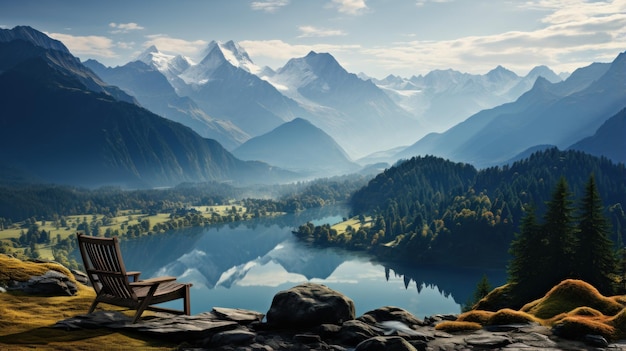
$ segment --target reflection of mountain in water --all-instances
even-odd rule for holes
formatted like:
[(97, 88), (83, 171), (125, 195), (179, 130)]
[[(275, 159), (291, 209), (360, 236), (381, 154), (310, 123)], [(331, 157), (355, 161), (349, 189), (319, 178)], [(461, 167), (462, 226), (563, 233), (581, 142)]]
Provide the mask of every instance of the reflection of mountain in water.
[(503, 269), (485, 268), (484, 269), (476, 268), (436, 266), (416, 267), (416, 268), (393, 264), (384, 263), (386, 280), (389, 280), (390, 274), (394, 274), (403, 277), (405, 288), (409, 289), (413, 281), (419, 294), (426, 287), (438, 290), (440, 294), (446, 297), (452, 296), (456, 303), (463, 304), (467, 302), (473, 296), (477, 283), (481, 280), (483, 275), (486, 275), (492, 287), (497, 287), (505, 283), (506, 279), (506, 274)]
[(250, 269), (258, 265), (263, 266), (271, 262), (279, 264), (289, 273), (299, 274), (310, 280), (314, 278), (325, 279), (329, 277), (339, 265), (346, 260), (345, 254), (340, 254), (335, 251), (327, 249), (319, 249), (308, 247), (299, 242), (294, 238), (289, 238), (277, 245), (265, 255), (254, 260), (234, 267), (223, 275), (219, 282), (221, 286), (228, 287), (244, 278)]
[(291, 230), (307, 221), (345, 214), (348, 210), (342, 206), (329, 206), (323, 208), (304, 211), (300, 213), (228, 224), (216, 225), (204, 228), (193, 228), (122, 241), (121, 246), (127, 268), (142, 271), (143, 276), (168, 275), (191, 279), (196, 283), (212, 288), (218, 283), (227, 287), (244, 277), (246, 272), (256, 264), (263, 265), (273, 261), (280, 264), (289, 272), (301, 274), (308, 278), (315, 277), (327, 277), (343, 261), (338, 254), (331, 254), (329, 250), (319, 250), (306, 248), (294, 239)]
[[(294, 228), (308, 221), (318, 221), (335, 216), (344, 216), (348, 210), (340, 206), (331, 206), (320, 209), (304, 211), (298, 214), (199, 228), (192, 228), (121, 241), (121, 247), (127, 269), (142, 271), (143, 278), (160, 275), (170, 275), (179, 277), (181, 281), (193, 282), (194, 286), (212, 289), (218, 286), (229, 289), (248, 276), (255, 267), (268, 267), (279, 265), (287, 272), (300, 275), (309, 280), (314, 279), (327, 280), (345, 262), (356, 259), (356, 253), (348, 251), (310, 247), (296, 239), (291, 233)], [(493, 287), (505, 283), (505, 272), (501, 269), (476, 269), (453, 267), (412, 267), (383, 263), (372, 263), (380, 270), (380, 283), (392, 275), (403, 278), (406, 290), (416, 289), (417, 295), (425, 288), (437, 289), (445, 298), (451, 296), (457, 304), (465, 303), (472, 294), (482, 275), (486, 274)]]

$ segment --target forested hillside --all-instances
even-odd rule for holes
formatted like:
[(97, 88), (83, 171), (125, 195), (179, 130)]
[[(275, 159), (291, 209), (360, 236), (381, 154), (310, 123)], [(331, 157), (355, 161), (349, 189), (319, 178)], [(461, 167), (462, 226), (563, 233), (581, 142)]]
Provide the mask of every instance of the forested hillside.
[[(412, 262), (443, 262), (471, 264), (505, 262), (508, 258), (508, 247), (519, 227), (525, 209), (532, 205), (540, 216), (545, 210), (545, 203), (560, 178), (564, 177), (570, 185), (575, 200), (583, 196), (585, 184), (593, 173), (607, 214), (613, 224), (612, 239), (621, 245), (626, 223), (623, 208), (626, 197), (626, 170), (623, 164), (614, 165), (610, 160), (574, 151), (563, 151), (553, 148), (532, 155), (509, 166), (489, 168), (479, 171), (470, 165), (452, 162), (432, 156), (418, 157), (402, 162), (380, 174), (365, 187), (356, 192), (351, 200), (353, 215), (360, 215), (363, 225), (356, 229), (348, 228), (347, 233), (339, 235), (331, 231), (300, 229), (301, 235), (310, 234), (317, 243), (374, 250), (381, 258)], [(364, 221), (365, 216), (371, 216), (371, 222)]]

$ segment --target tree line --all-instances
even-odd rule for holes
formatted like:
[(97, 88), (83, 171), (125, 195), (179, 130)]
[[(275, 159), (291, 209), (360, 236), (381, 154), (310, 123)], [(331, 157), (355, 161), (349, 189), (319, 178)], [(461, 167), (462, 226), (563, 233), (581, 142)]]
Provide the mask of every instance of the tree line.
[(527, 209), (531, 206), (539, 213), (544, 213), (552, 190), (561, 178), (567, 178), (574, 196), (581, 197), (591, 174), (606, 205), (604, 212), (612, 226), (611, 239), (618, 245), (622, 246), (626, 220), (623, 208), (626, 197), (626, 170), (623, 164), (615, 164), (605, 158), (600, 158), (576, 151), (563, 151), (553, 148), (531, 154), (529, 158), (518, 161), (510, 165), (479, 170), (468, 164), (458, 163), (432, 156), (417, 157), (400, 162), (378, 175), (352, 196), (350, 201), (353, 216), (369, 216), (371, 221), (355, 228), (348, 228), (345, 233), (338, 233), (328, 228), (305, 225), (298, 229), (299, 235), (319, 244), (368, 250), (382, 259), (407, 263), (426, 263), (431, 262), (470, 265), (504, 265), (510, 258), (508, 248), (520, 226)]

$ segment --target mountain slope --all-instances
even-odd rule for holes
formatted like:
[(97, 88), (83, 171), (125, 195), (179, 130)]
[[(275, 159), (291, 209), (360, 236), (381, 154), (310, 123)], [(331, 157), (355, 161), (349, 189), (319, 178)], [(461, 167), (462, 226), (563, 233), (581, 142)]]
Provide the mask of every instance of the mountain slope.
[(350, 160), (344, 150), (327, 134), (304, 119), (297, 118), (292, 121), (288, 122), (265, 134), (251, 139), (233, 151), (234, 155), (244, 160), (258, 160), (286, 169), (310, 175), (325, 177), (353, 172), (360, 168)]
[(407, 158), (413, 155), (432, 154), (458, 161), (473, 163), (477, 168), (503, 163), (532, 146), (546, 144), (564, 148), (589, 135), (594, 131), (608, 118), (624, 107), (626, 94), (626, 54), (620, 54), (604, 73), (595, 79), (590, 79), (587, 75), (591, 73), (602, 73), (602, 69), (578, 70), (564, 82), (553, 84), (542, 78), (538, 78), (533, 88), (514, 102), (477, 113), (461, 123), (443, 133), (428, 135), (398, 155), (399, 158)]
[(6, 29), (0, 29), (0, 43), (13, 43), (9, 51), (5, 45), (0, 53), (0, 72), (5, 70), (13, 66), (27, 58), (39, 57), (52, 64), (58, 70), (66, 75), (71, 75), (80, 81), (89, 90), (96, 92), (104, 93), (113, 97), (118, 100), (133, 103), (137, 102), (133, 98), (116, 87), (109, 86), (90, 70), (83, 66), (77, 58), (73, 56), (65, 46), (59, 41), (51, 39), (44, 34), (30, 27), (24, 26), (18, 26), (10, 30)]
[(179, 56), (166, 57), (153, 52), (142, 55), (142, 60), (157, 68), (164, 74), (180, 96), (189, 96), (208, 115), (216, 119), (228, 121), (250, 136), (256, 136), (267, 132), (285, 122), (298, 117), (307, 117), (308, 113), (295, 102), (278, 92), (276, 88), (252, 73), (257, 69), (243, 49), (232, 42), (223, 44), (213, 41), (209, 45), (201, 62), (194, 64)]
[(216, 142), (202, 138), (188, 128), (158, 116), (136, 105), (117, 100), (105, 92), (94, 92), (86, 86), (84, 77), (65, 68), (75, 66), (78, 71), (92, 72), (80, 65), (76, 58), (54, 50), (48, 50), (21, 39), (0, 43), (0, 58), (12, 57), (13, 63), (10, 67), (4, 59), (0, 75), (0, 129), (4, 132), (0, 142), (0, 162), (4, 165), (48, 182), (86, 186), (117, 185), (134, 187), (170, 186), (186, 181), (207, 181), (214, 180), (244, 182), (276, 181), (285, 173), (263, 164), (238, 160)]
[(120, 87), (138, 100), (140, 104), (158, 115), (183, 124), (191, 128), (203, 137), (215, 139), (227, 148), (235, 148), (250, 137), (230, 122), (216, 120), (207, 115), (191, 98), (178, 96), (175, 90), (164, 75), (156, 69), (140, 61), (133, 61), (123, 66), (114, 68), (106, 67), (94, 60), (89, 60), (83, 63), (108, 83)]
[(429, 131), (440, 132), (452, 127), (477, 112), (513, 101), (532, 87), (538, 77), (542, 76), (552, 82), (557, 82), (561, 80), (555, 73), (545, 66), (536, 67), (523, 78), (501, 66), (498, 66), (484, 75), (464, 73), (450, 69), (446, 70), (434, 70), (423, 76), (414, 76), (409, 79), (391, 76), (381, 80), (371, 79), (374, 83), (382, 89), (399, 105), (414, 115)]
[(597, 156), (604, 156), (617, 163), (626, 163), (626, 107), (609, 119), (597, 130), (595, 134), (580, 141), (572, 145), (567, 149), (578, 150)]
[(281, 92), (309, 110), (311, 115), (310, 120), (334, 138), (350, 155), (359, 156), (413, 142), (423, 131), (418, 123), (409, 113), (398, 106), (380, 89), (370, 81), (363, 81), (354, 74), (348, 73), (329, 53), (318, 53), (311, 51), (306, 57), (290, 59), (285, 66), (277, 70), (275, 74), (264, 77), (278, 88)]

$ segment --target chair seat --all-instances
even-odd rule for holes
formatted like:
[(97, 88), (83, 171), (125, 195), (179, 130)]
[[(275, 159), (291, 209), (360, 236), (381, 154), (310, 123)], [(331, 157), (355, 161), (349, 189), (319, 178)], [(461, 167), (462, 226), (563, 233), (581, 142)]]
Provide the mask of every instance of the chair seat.
[[(159, 284), (152, 298), (153, 303), (159, 303), (162, 299), (166, 299), (163, 302), (172, 300), (172, 298), (177, 296), (184, 297), (186, 292), (185, 288), (188, 284), (179, 283), (174, 281)], [(150, 287), (146, 286), (140, 287), (133, 287), (133, 291), (134, 291), (138, 299), (142, 299), (148, 296)]]

